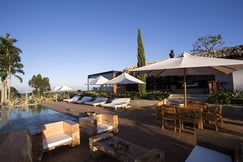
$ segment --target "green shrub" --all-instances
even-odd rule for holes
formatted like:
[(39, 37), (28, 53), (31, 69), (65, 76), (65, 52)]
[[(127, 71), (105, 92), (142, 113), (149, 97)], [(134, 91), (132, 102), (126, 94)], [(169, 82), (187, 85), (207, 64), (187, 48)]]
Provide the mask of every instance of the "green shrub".
[[(137, 99), (141, 99), (156, 100), (163, 100), (163, 99), (168, 97), (170, 95), (166, 92), (163, 92), (159, 91), (149, 92), (145, 94), (147, 95), (143, 96), (140, 96), (138, 92), (134, 91), (130, 91), (129, 93), (128, 91), (125, 93), (114, 95), (117, 97), (125, 97), (129, 98), (133, 100)], [(79, 96), (84, 96), (101, 97), (99, 96), (104, 97), (111, 97), (111, 94), (107, 92), (104, 91), (100, 92), (90, 91), (86, 91), (88, 92), (84, 92)]]
[(242, 98), (243, 100), (243, 91), (236, 90), (236, 91), (232, 93), (233, 98)]
[(155, 91), (156, 92), (151, 92), (146, 94), (145, 99), (154, 100), (160, 100), (160, 101), (164, 99), (165, 98), (167, 98), (169, 94), (167, 92)]
[(214, 92), (211, 94), (209, 96), (207, 100), (208, 103), (217, 104), (230, 104), (231, 102), (232, 96), (232, 92), (231, 92), (217, 91), (219, 92)]
[(133, 99), (131, 100), (140, 99), (155, 100), (163, 100), (163, 99), (168, 97), (168, 93), (159, 91), (153, 92), (149, 92), (145, 94), (147, 95), (143, 96), (140, 96), (138, 92), (134, 91), (130, 91), (132, 92), (127, 92), (121, 95), (123, 96), (120, 97), (127, 97)]
[(139, 93), (135, 91), (130, 91), (132, 92), (127, 92), (122, 95), (122, 97), (126, 97), (129, 98), (133, 100), (138, 99), (140, 98)]
[(87, 96), (96, 97), (100, 95), (96, 92), (94, 91), (93, 91), (86, 91), (88, 92), (84, 92), (80, 95), (83, 96)]
[(110, 97), (110, 96), (109, 92), (103, 91), (102, 91), (97, 94), (101, 97)]

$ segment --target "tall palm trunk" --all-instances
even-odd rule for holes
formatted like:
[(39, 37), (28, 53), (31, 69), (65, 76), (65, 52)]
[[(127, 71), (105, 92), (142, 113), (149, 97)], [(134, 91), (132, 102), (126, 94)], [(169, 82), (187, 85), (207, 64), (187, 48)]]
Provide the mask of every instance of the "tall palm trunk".
[[(10, 100), (10, 96), (11, 86), (11, 72), (10, 74), (11, 70), (12, 66), (11, 68), (11, 62), (9, 62), (8, 68), (8, 73), (6, 79), (7, 84), (6, 82), (6, 84), (7, 88), (6, 86), (7, 90), (6, 88), (7, 94), (7, 96), (6, 96), (8, 100)], [(9, 61), (11, 60), (8, 48), (7, 50), (7, 54), (9, 58)]]
[(4, 84), (4, 102), (8, 101), (7, 100), (7, 86), (8, 88), (7, 83), (7, 79), (5, 79)]
[(4, 98), (4, 81), (2, 81), (1, 84), (1, 106), (3, 104)]
[(1, 87), (2, 85), (1, 94), (1, 104), (3, 104), (7, 99), (7, 87), (6, 78), (3, 82), (2, 80)]
[(11, 91), (11, 76), (12, 75), (8, 74), (6, 82), (8, 82), (6, 84), (7, 88), (6, 92), (7, 90), (7, 99), (10, 100), (11, 94), (10, 95)]

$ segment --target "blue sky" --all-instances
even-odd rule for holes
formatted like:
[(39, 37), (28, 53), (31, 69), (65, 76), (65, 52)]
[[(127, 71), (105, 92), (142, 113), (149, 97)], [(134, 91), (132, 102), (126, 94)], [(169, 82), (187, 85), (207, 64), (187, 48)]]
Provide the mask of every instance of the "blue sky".
[(175, 54), (178, 55), (184, 51), (189, 52), (192, 50), (192, 45), (199, 38), (209, 34), (213, 35), (218, 34), (222, 35), (225, 46), (230, 47), (243, 44), (243, 10), (242, 12), (243, 1), (239, 0), (224, 0), (220, 1), (212, 0), (136, 0), (32, 0), (2, 0), (0, 8), (1, 12), (0, 17), (0, 35), (3, 36), (8, 33), (19, 41), (14, 45), (22, 49), (21, 57), (24, 67), (25, 75), (21, 77), (25, 80), (21, 83), (13, 77), (12, 84), (18, 91), (23, 92), (31, 90), (27, 82), (35, 75), (40, 74), (44, 77), (48, 77), (52, 88), (61, 85), (67, 85), (75, 89), (86, 90), (87, 75), (95, 73), (113, 70), (121, 70), (126, 67), (137, 63), (137, 29), (141, 29), (142, 36), (145, 52), (146, 60), (150, 61), (168, 58), (170, 50), (174, 50)]

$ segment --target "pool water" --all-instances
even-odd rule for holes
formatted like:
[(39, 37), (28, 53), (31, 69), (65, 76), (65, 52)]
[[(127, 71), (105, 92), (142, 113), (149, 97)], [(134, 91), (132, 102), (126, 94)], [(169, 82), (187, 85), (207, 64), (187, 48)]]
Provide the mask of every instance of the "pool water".
[(9, 108), (3, 107), (5, 108), (0, 108), (0, 134), (11, 132), (17, 130), (25, 129), (29, 129), (30, 133), (33, 134), (39, 131), (39, 126), (49, 123), (64, 120), (70, 120), (78, 122), (77, 121), (77, 117), (72, 116), (55, 111), (39, 105), (37, 106), (29, 106), (25, 108), (18, 107), (14, 108)]

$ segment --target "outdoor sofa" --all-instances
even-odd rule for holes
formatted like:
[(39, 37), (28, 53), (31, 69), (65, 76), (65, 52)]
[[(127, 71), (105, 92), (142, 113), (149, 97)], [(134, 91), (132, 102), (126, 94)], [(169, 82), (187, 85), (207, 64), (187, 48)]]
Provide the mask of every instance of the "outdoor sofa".
[(41, 125), (42, 135), (42, 140), (43, 152), (44, 152), (55, 149), (56, 147), (65, 145), (69, 145), (73, 147), (79, 145), (80, 143), (80, 139), (79, 124), (75, 122), (68, 120), (64, 120), (66, 121), (60, 121), (43, 125), (42, 127)]
[(113, 109), (117, 110), (119, 108), (123, 108), (125, 109), (129, 107), (130, 102), (130, 98), (114, 98), (110, 103), (105, 103), (100, 105), (103, 107), (115, 108)]

